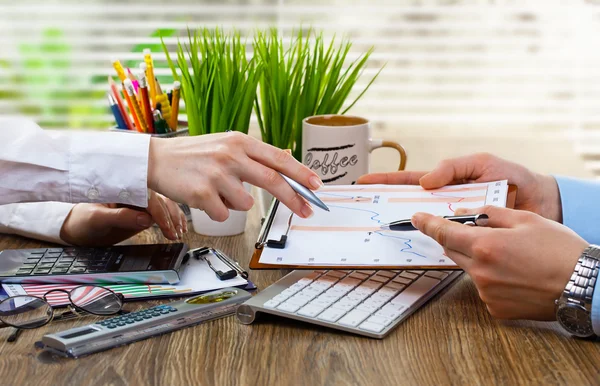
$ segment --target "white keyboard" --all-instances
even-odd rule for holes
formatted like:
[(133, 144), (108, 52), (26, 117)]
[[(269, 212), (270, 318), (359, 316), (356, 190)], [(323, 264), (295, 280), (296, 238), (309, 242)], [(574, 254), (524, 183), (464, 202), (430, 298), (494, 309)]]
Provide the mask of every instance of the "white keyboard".
[(403, 320), (438, 292), (460, 276), (463, 271), (417, 270), (326, 270), (304, 271), (297, 270), (289, 274), (246, 302), (238, 308), (237, 316), (241, 323), (248, 324), (253, 323), (258, 312), (273, 314), (376, 338), (383, 338)]

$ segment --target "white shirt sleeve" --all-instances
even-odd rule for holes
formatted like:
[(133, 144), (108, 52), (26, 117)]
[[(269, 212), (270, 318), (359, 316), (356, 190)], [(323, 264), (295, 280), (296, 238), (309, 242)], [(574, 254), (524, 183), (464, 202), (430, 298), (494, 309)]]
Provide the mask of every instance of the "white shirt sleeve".
[(0, 233), (21, 235), (22, 236), (62, 244), (67, 244), (60, 237), (60, 231), (66, 218), (73, 208), (74, 204), (55, 202), (43, 202), (39, 203), (32, 203), (0, 205)]
[(148, 198), (147, 181), (150, 136), (131, 133), (103, 132), (51, 131), (42, 129), (32, 121), (21, 118), (0, 119), (0, 204), (23, 202), (44, 201), (112, 203), (128, 204), (140, 207), (147, 207)]

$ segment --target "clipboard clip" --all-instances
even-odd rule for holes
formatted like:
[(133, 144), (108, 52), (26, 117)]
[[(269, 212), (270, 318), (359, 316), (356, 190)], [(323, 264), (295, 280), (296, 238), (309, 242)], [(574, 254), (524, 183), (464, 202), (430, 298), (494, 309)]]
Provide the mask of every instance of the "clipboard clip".
[[(199, 260), (204, 260), (219, 279), (220, 280), (228, 280), (234, 278), (239, 274), (243, 279), (248, 279), (248, 272), (242, 269), (240, 265), (232, 259), (219, 250), (214, 248), (206, 247), (199, 248), (188, 251), (188, 254), (190, 254)], [(206, 254), (211, 253), (214, 255), (227, 266), (231, 269), (224, 272), (215, 268)]]

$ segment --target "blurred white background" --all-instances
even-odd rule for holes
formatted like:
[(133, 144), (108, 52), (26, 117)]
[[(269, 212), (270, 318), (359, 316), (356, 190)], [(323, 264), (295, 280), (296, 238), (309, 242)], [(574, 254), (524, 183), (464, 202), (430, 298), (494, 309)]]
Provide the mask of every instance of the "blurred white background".
[[(524, 164), (538, 171), (585, 176), (600, 170), (596, 157), (600, 151), (600, 55), (594, 44), (600, 30), (600, 4), (582, 0), (430, 0), (412, 1), (272, 0), (222, 1), (174, 0), (75, 1), (71, 0), (0, 1), (0, 115), (26, 114), (47, 128), (106, 129), (113, 121), (106, 103), (106, 76), (113, 73), (111, 58), (139, 62), (141, 48), (158, 42), (157, 29), (168, 36), (165, 40), (171, 48), (187, 28), (208, 27), (236, 28), (245, 36), (250, 36), (255, 28), (278, 27), (287, 37), (301, 26), (312, 26), (326, 35), (351, 38), (355, 55), (375, 45), (375, 52), (360, 84), (365, 84), (380, 66), (387, 64), (378, 80), (350, 113), (370, 118), (374, 124), (374, 136), (398, 139), (409, 152), (408, 168), (429, 169), (443, 158), (480, 151), (489, 151)], [(380, 150), (374, 155), (374, 169), (385, 170), (396, 161), (392, 151)], [(158, 67), (164, 64), (164, 54), (155, 49), (154, 58)], [(158, 69), (158, 74), (169, 75), (170, 70)]]

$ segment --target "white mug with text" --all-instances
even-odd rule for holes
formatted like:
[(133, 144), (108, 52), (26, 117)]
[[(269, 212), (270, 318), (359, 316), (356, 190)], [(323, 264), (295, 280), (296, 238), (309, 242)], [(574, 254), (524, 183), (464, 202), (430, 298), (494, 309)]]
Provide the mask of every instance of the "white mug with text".
[(398, 150), (400, 157), (399, 170), (403, 170), (406, 163), (406, 153), (402, 146), (395, 142), (371, 138), (371, 130), (369, 120), (360, 117), (341, 115), (324, 115), (309, 117), (303, 120), (302, 145), (302, 162), (321, 177), (323, 183), (328, 184), (345, 185), (354, 184), (360, 176), (369, 173), (370, 153), (375, 149), (383, 147), (390, 147)]

